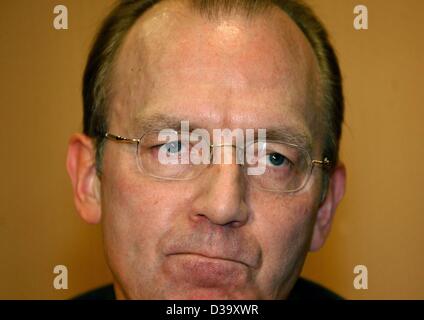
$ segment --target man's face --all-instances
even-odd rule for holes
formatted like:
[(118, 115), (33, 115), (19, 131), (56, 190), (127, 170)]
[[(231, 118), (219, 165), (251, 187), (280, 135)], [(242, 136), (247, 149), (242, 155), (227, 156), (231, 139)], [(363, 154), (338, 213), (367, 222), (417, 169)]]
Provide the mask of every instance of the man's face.
[[(137, 298), (200, 298), (267, 299), (287, 296), (299, 274), (311, 241), (321, 190), (321, 171), (316, 169), (305, 188), (294, 194), (267, 192), (251, 187), (237, 164), (212, 165), (197, 179), (186, 181), (162, 181), (139, 172), (135, 158), (136, 145), (107, 142), (104, 151), (103, 173), (101, 180), (101, 206), (106, 254), (115, 278), (118, 297)], [(187, 120), (192, 124), (210, 131), (214, 129), (284, 128), (290, 133), (307, 135), (313, 147), (312, 158), (321, 158), (322, 129), (317, 126), (317, 95), (318, 67), (312, 50), (301, 32), (287, 16), (277, 9), (251, 20), (236, 16), (210, 21), (182, 6), (165, 2), (148, 11), (130, 31), (120, 50), (113, 74), (108, 124), (111, 133), (134, 138), (140, 137), (146, 122), (165, 118)]]

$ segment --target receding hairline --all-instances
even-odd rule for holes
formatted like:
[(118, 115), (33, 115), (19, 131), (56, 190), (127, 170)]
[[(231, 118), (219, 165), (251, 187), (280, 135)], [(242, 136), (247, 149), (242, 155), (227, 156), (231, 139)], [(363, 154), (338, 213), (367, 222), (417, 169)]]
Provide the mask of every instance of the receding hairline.
[[(242, 4), (252, 4), (252, 1), (235, 0), (222, 1), (212, 0), (208, 1), (190, 0), (160, 0), (149, 8), (139, 16), (131, 27), (126, 31), (122, 41), (114, 57), (113, 65), (115, 65), (117, 59), (133, 33), (143, 25), (147, 23), (149, 18), (157, 21), (157, 14), (166, 15), (171, 13), (182, 18), (193, 18), (192, 12), (209, 22), (220, 22), (220, 18), (223, 20), (229, 18), (238, 17), (250, 21), (254, 19), (263, 18), (267, 21), (271, 21), (272, 17), (277, 16), (277, 20), (284, 21), (285, 25), (289, 24), (291, 28), (296, 29), (298, 34), (302, 39), (303, 44), (307, 47), (307, 49), (314, 60), (314, 64), (317, 68), (317, 74), (320, 74), (319, 62), (314, 50), (310, 42), (304, 33), (294, 20), (280, 7), (271, 1), (253, 1), (256, 5), (254, 6)], [(280, 28), (283, 36), (281, 42), (285, 41), (284, 37), (290, 37), (290, 40), (294, 38), (293, 34), (284, 30), (284, 28)], [(235, 4), (225, 6), (221, 3), (225, 3), (233, 1)], [(146, 39), (151, 34), (145, 34), (140, 40)], [(299, 45), (299, 41), (294, 41), (288, 41), (292, 44)], [(201, 5), (205, 3), (213, 5)], [(271, 16), (265, 14), (270, 14)]]

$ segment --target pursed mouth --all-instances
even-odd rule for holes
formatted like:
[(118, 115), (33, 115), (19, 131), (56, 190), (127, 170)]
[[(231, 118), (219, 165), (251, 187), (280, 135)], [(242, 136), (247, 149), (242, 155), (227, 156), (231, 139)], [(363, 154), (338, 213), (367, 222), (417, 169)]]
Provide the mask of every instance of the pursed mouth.
[(185, 255), (192, 256), (197, 256), (202, 259), (219, 260), (226, 262), (236, 263), (250, 268), (251, 266), (245, 262), (240, 260), (234, 259), (229, 257), (221, 256), (215, 256), (197, 252), (177, 252), (173, 253), (167, 254), (167, 256), (181, 256)]

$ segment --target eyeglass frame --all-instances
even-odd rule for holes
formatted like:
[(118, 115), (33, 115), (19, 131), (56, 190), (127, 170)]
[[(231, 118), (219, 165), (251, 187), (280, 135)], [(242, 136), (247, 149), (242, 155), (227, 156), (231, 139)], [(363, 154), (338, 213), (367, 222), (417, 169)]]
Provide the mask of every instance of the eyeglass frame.
[[(307, 184), (309, 180), (312, 175), (313, 167), (318, 166), (324, 169), (326, 168), (330, 168), (331, 162), (328, 157), (324, 157), (323, 160), (312, 159), (308, 151), (298, 145), (284, 142), (278, 142), (300, 149), (305, 152), (308, 156), (310, 164), (309, 163), (310, 168), (306, 178), (302, 185), (298, 188), (293, 190), (285, 191), (276, 190), (258, 187), (263, 190), (271, 192), (284, 193), (294, 193), (298, 192), (304, 188)], [(144, 136), (151, 132), (146, 132), (139, 138), (131, 138), (125, 137), (118, 135), (113, 134), (109, 132), (105, 132), (103, 137), (111, 141), (114, 141), (120, 143), (133, 144), (137, 144), (137, 151), (142, 140)], [(149, 176), (163, 180), (180, 181), (187, 181), (192, 179), (175, 179), (171, 178), (159, 177), (154, 175), (148, 174)], [(208, 144), (211, 149), (215, 147), (221, 146), (228, 146), (224, 144), (218, 145), (214, 144)], [(136, 155), (138, 158), (138, 151)], [(233, 145), (227, 145), (232, 147)]]

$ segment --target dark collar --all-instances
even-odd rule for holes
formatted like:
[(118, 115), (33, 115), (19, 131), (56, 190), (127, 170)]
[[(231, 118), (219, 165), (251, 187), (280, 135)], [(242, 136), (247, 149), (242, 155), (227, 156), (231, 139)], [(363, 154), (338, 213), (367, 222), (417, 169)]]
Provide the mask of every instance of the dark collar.
[[(287, 300), (342, 300), (343, 298), (335, 293), (318, 284), (306, 279), (299, 278), (291, 292)], [(98, 288), (80, 295), (74, 298), (74, 300), (115, 300), (116, 298), (114, 290), (112, 284), (106, 286)]]

